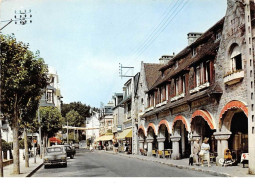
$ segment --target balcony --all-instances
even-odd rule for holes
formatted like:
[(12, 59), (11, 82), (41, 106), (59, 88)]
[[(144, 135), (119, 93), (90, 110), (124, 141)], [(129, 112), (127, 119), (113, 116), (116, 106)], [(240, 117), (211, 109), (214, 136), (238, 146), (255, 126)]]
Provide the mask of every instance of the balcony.
[(178, 100), (184, 97), (185, 94), (183, 93), (181, 94), (180, 94), (172, 98), (171, 97), (171, 102)]
[(204, 89), (208, 87), (209, 87), (210, 83), (208, 82), (205, 83), (200, 85), (194, 88), (189, 91), (190, 93), (191, 94), (192, 94), (199, 91)]
[(167, 104), (167, 100), (164, 101), (156, 105), (156, 107), (160, 107), (166, 104)]
[(241, 81), (244, 77), (244, 70), (239, 70), (235, 72), (233, 72), (231, 73), (226, 75), (225, 77), (224, 75), (224, 83), (227, 85), (232, 85), (237, 83)]

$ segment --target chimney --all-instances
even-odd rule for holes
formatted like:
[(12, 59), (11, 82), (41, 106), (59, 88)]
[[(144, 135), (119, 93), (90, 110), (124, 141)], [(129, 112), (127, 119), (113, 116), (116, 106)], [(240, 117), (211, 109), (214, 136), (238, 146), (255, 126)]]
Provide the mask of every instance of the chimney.
[(187, 34), (188, 41), (188, 45), (190, 45), (196, 41), (202, 34), (203, 33), (191, 32)]
[(166, 64), (175, 56), (171, 55), (162, 55), (161, 59), (160, 57), (159, 60), (160, 64)]

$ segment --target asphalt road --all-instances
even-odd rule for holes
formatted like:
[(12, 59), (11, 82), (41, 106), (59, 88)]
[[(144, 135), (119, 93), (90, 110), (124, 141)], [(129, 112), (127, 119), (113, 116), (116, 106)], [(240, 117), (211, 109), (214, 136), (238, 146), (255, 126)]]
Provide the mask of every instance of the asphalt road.
[(80, 150), (77, 150), (76, 155), (74, 159), (68, 159), (68, 164), (67, 168), (57, 167), (53, 167), (46, 169), (43, 167), (36, 172), (32, 177), (216, 177), (206, 173), (172, 167), (162, 164), (154, 162), (148, 161), (144, 161), (137, 159), (129, 158), (113, 154), (105, 153), (104, 151), (100, 151), (90, 152), (81, 148)]

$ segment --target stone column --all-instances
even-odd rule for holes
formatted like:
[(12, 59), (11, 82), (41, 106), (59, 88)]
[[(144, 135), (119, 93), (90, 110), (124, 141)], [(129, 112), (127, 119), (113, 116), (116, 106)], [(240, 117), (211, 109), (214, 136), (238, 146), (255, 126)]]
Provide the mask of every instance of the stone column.
[(140, 151), (140, 149), (144, 149), (144, 139), (140, 137), (139, 140), (139, 154), (141, 154)]
[(181, 136), (177, 135), (173, 136), (170, 137), (170, 138), (172, 142), (172, 147), (173, 151), (172, 158), (173, 159), (175, 160), (180, 159), (179, 143), (179, 142), (181, 138)]
[(157, 138), (158, 144), (158, 150), (163, 151), (164, 149), (164, 145), (165, 137), (159, 137)]
[(148, 156), (152, 156), (152, 144), (154, 140), (153, 138), (147, 138), (147, 147), (148, 151), (147, 154)]
[(10, 150), (7, 150), (7, 160), (10, 160)]
[(215, 138), (217, 141), (217, 150), (218, 156), (216, 158), (216, 162), (218, 166), (218, 161), (220, 158), (224, 158), (224, 150), (227, 149), (228, 149), (228, 140), (230, 137), (232, 133), (231, 132), (227, 132), (226, 131), (222, 132), (215, 132), (214, 134)]

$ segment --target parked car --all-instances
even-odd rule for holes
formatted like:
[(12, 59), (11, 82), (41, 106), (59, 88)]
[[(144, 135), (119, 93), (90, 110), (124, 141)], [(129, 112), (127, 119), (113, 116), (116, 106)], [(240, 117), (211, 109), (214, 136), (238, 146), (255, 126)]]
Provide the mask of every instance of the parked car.
[(75, 154), (76, 154), (76, 150), (69, 145), (64, 145), (67, 155), (67, 157), (71, 157), (69, 158), (73, 159)]
[(48, 166), (55, 165), (61, 165), (65, 167), (67, 167), (67, 154), (65, 149), (66, 148), (60, 145), (54, 145), (56, 146), (47, 147), (44, 159), (44, 168), (47, 168)]

